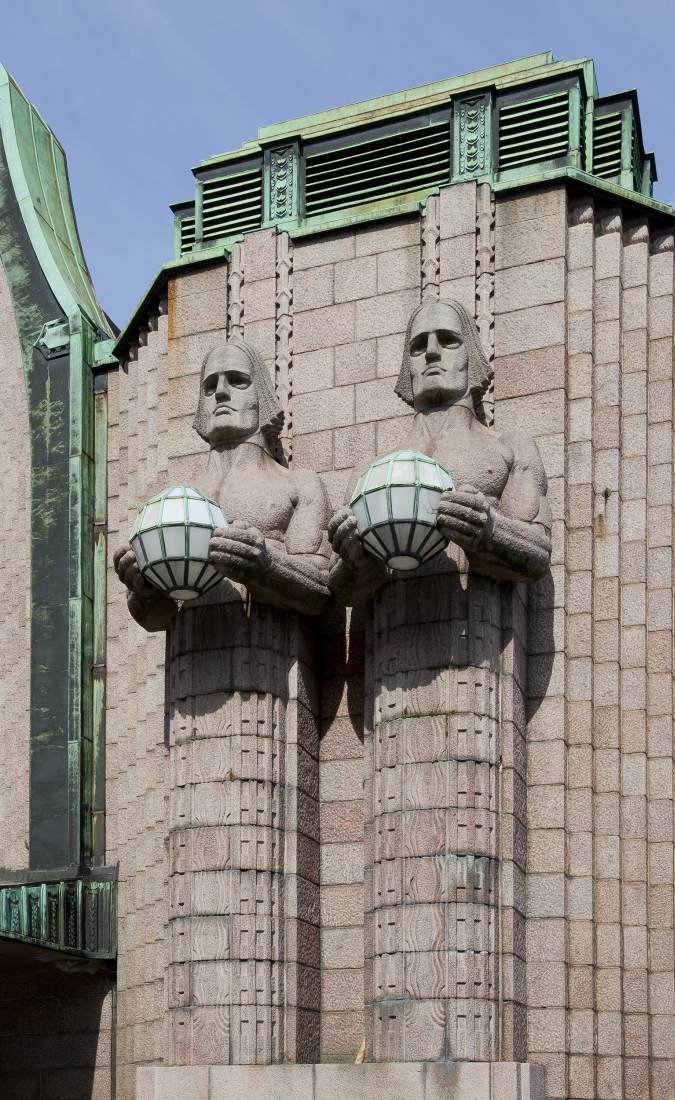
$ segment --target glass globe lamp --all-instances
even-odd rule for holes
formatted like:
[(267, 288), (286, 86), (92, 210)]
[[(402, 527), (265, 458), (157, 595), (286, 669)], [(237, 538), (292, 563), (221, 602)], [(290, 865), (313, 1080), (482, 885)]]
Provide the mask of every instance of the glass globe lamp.
[(193, 488), (178, 486), (166, 490), (150, 499), (141, 509), (131, 532), (130, 543), (135, 553), (143, 577), (163, 593), (176, 600), (191, 600), (207, 592), (223, 579), (208, 559), (209, 542), (214, 528), (226, 528), (228, 524), (220, 505)]
[(424, 454), (413, 451), (396, 451), (376, 460), (360, 478), (349, 503), (355, 514), (362, 541), (367, 550), (395, 570), (410, 571), (434, 557), (447, 542), (436, 526), (436, 511), (443, 491), (454, 488), (453, 478), (444, 467)]

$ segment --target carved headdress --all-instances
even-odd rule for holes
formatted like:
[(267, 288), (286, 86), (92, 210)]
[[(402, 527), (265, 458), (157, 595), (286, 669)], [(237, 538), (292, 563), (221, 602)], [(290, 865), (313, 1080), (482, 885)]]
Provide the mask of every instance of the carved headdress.
[(474, 319), (460, 302), (450, 299), (426, 299), (413, 312), (409, 320), (406, 332), (401, 369), (394, 390), (408, 405), (413, 406), (413, 395), (410, 353), (410, 338), (413, 324), (420, 313), (426, 308), (440, 304), (451, 308), (459, 317), (462, 335), (468, 351), (468, 371), (469, 389), (472, 395), (476, 412), (480, 415), (482, 408), (482, 399), (492, 379), (494, 373), (482, 348)]
[[(284, 414), (277, 400), (267, 368), (259, 352), (242, 338), (235, 337), (227, 341), (227, 345), (233, 345), (242, 350), (248, 359), (251, 369), (252, 379), (258, 395), (259, 407), (259, 429), (264, 435), (270, 447), (274, 445), (281, 431), (284, 421)], [(199, 402), (193, 423), (193, 427), (202, 438), (208, 442), (208, 438), (205, 432), (205, 424), (203, 384), (208, 362), (212, 354), (225, 345), (219, 344), (212, 348), (205, 356), (201, 366)]]

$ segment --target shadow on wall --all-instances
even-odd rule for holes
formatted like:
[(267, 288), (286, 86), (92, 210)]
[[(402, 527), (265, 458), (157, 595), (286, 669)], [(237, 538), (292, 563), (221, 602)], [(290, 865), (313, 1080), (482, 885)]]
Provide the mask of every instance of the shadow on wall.
[(115, 975), (103, 964), (54, 954), (25, 945), (5, 942), (0, 945), (0, 1096), (20, 1100), (76, 1100), (110, 1100), (112, 1092), (113, 991)]
[[(372, 706), (372, 699), (368, 701), (367, 692), (372, 690), (373, 667), (369, 667), (366, 652), (372, 646), (373, 610), (370, 604), (347, 610), (336, 600), (322, 620), (321, 729), (322, 735), (336, 718), (348, 717), (359, 739), (363, 742), (365, 706)], [(554, 651), (553, 618), (554, 588), (550, 572), (541, 580), (523, 585), (527, 617), (527, 669), (522, 670), (527, 720), (535, 714), (547, 692), (552, 675)], [(442, 574), (447, 575), (451, 603), (456, 603), (461, 588), (460, 575), (453, 560), (440, 554), (436, 559), (416, 570), (404, 583), (413, 583), (427, 577)], [(434, 680), (438, 666), (432, 658), (425, 664), (424, 653), (408, 651), (401, 665), (415, 671), (419, 687), (424, 687)], [(430, 635), (436, 616), (436, 607), (420, 608), (419, 623), (428, 622)], [(446, 659), (442, 662), (447, 666), (458, 663), (451, 638), (448, 633)], [(510, 631), (505, 627), (502, 638), (502, 649), (510, 643)]]

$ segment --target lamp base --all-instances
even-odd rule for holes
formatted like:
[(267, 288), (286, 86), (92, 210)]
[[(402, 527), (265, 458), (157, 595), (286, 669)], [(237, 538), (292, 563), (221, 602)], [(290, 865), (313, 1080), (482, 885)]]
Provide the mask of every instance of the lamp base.
[(138, 1067), (136, 1100), (324, 1100), (328, 1097), (338, 1097), (342, 1100), (435, 1100), (544, 1100), (544, 1068), (526, 1063), (504, 1062), (462, 1062), (440, 1063), (401, 1062), (397, 1063), (341, 1064), (245, 1066)]

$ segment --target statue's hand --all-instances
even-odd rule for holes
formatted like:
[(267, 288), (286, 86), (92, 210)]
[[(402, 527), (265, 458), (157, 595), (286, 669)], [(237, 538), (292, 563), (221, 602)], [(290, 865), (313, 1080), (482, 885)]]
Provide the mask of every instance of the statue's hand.
[(356, 517), (351, 508), (345, 506), (335, 512), (329, 522), (327, 530), (328, 537), (333, 550), (347, 563), (355, 566), (364, 558), (364, 549), (358, 531)]
[(248, 526), (241, 521), (235, 521), (225, 529), (218, 528), (214, 530), (209, 546), (209, 558), (217, 571), (227, 578), (245, 584), (249, 581), (262, 578), (269, 564), (269, 556), (262, 532), (258, 528)]
[(156, 598), (160, 598), (164, 595), (144, 579), (141, 573), (137, 558), (135, 553), (129, 544), (124, 544), (113, 553), (113, 565), (119, 578), (129, 591), (133, 593), (141, 600), (148, 600)]
[(470, 485), (462, 485), (457, 489), (447, 490), (442, 494), (437, 511), (437, 527), (446, 538), (467, 550), (474, 550), (482, 544), (488, 535), (491, 524), (491, 504), (485, 495)]

